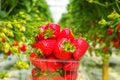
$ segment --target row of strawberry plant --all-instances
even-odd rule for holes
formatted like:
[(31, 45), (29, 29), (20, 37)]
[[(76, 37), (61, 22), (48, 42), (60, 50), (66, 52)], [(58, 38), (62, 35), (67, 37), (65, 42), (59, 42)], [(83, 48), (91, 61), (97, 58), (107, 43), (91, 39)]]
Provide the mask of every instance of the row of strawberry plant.
[(73, 26), (71, 27), (76, 35), (80, 34), (85, 37), (90, 41), (89, 53), (92, 55), (93, 52), (95, 52), (96, 56), (102, 57), (103, 63), (103, 80), (108, 80), (108, 73), (109, 59), (112, 54), (113, 53), (117, 53), (117, 55), (120, 51), (120, 26), (119, 28), (120, 20), (120, 2), (117, 0), (112, 0), (114, 1), (108, 0), (82, 0), (78, 1), (74, 0), (70, 0), (70, 4), (68, 6), (68, 12), (67, 14), (63, 14), (63, 18), (61, 19), (60, 24), (64, 26)]
[[(1, 54), (6, 58), (11, 55), (17, 55), (18, 57), (18, 59), (15, 64), (14, 67), (17, 67), (19, 69), (29, 69), (29, 62), (22, 60), (22, 57), (25, 55), (29, 55), (29, 52), (31, 48), (29, 46), (31, 43), (35, 41), (35, 39), (33, 37), (40, 31), (36, 28), (40, 25), (44, 24), (48, 22), (52, 22), (52, 20), (50, 12), (46, 3), (45, 4), (45, 0), (6, 0), (2, 0), (0, 4), (1, 4), (0, 19), (0, 54)], [(4, 74), (0, 74), (1, 77), (0, 78), (5, 78)], [(2, 70), (0, 70), (0, 71), (4, 71)]]

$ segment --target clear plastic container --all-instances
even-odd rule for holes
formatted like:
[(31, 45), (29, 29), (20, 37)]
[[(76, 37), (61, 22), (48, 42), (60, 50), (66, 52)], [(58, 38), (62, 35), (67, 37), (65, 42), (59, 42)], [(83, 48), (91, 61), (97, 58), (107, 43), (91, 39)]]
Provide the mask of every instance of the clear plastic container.
[(31, 72), (32, 74), (32, 79), (35, 80), (81, 80), (79, 79), (78, 78), (78, 74), (80, 73), (79, 69), (80, 65), (80, 61), (78, 60), (67, 60), (51, 59), (35, 59), (31, 61), (31, 62), (33, 66), (33, 68)]

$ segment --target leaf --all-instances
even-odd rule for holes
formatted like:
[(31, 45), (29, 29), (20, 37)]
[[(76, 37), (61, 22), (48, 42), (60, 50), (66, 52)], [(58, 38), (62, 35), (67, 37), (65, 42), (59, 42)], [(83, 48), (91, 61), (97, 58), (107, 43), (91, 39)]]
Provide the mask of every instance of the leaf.
[(6, 12), (7, 11), (0, 11), (0, 19), (5, 17), (7, 15)]

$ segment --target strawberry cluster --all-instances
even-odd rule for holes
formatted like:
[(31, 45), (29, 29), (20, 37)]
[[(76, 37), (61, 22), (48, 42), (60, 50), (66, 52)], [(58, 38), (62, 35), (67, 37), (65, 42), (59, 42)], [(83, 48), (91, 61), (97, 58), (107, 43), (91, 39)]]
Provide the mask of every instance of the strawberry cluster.
[(81, 38), (75, 38), (72, 32), (69, 28), (60, 29), (60, 25), (52, 23), (49, 23), (43, 26), (39, 26), (39, 30), (40, 30), (39, 34), (36, 36), (35, 37), (35, 42), (31, 45), (34, 50), (30, 55), (30, 59), (31, 63), (36, 67), (32, 70), (32, 74), (33, 80), (47, 80), (45, 79), (54, 80), (76, 80), (77, 74), (77, 70), (79, 66), (79, 60), (85, 53), (88, 48), (88, 43), (85, 39)]

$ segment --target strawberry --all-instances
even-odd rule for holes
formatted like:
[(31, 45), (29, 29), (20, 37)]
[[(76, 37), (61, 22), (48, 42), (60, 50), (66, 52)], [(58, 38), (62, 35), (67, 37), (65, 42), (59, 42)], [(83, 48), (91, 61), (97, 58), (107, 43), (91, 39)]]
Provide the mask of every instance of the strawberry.
[(116, 48), (119, 48), (119, 42), (114, 42), (113, 46)]
[(70, 39), (66, 38), (60, 38), (57, 42), (57, 43), (54, 49), (54, 54), (56, 58), (67, 60), (65, 59), (71, 59), (72, 58), (72, 54), (75, 50), (75, 48), (73, 44), (71, 43)]
[(4, 42), (5, 42), (5, 38), (3, 36), (1, 41)]
[(35, 37), (36, 41), (40, 41), (40, 40), (44, 39), (44, 35), (45, 27), (47, 26), (39, 26), (40, 31), (38, 36)]
[(75, 52), (73, 54), (74, 59), (77, 60), (83, 56), (87, 50), (88, 48), (88, 42), (82, 38), (78, 38), (73, 41), (73, 42), (76, 48)]
[(45, 28), (44, 38), (46, 39), (47, 38), (51, 38), (54, 39), (52, 38), (56, 39), (57, 39), (57, 38), (60, 33), (60, 25), (53, 23), (48, 23)]
[(12, 46), (18, 46), (18, 41), (14, 40)]
[(57, 70), (62, 68), (63, 67), (62, 62), (60, 62), (57, 60), (55, 58), (52, 54), (51, 57), (50, 55), (47, 61), (48, 70), (51, 71), (57, 71)]
[(20, 48), (21, 51), (24, 52), (26, 51), (26, 46), (27, 45), (23, 44), (22, 45)]
[(71, 40), (75, 39), (74, 38), (74, 36), (72, 32), (69, 28), (64, 28), (60, 33), (58, 38), (60, 39), (61, 38), (67, 38)]
[(45, 71), (47, 70), (47, 66), (46, 62), (44, 58), (38, 58), (37, 54), (34, 52), (33, 51), (30, 55), (30, 60), (32, 64), (40, 69), (40, 70)]
[(51, 39), (47, 39), (45, 40), (41, 40), (33, 44), (32, 45), (33, 48), (41, 49), (40, 50), (44, 56), (50, 56), (48, 55), (52, 54), (54, 48), (56, 44), (56, 40)]
[(41, 73), (38, 69), (34, 68), (32, 70), (32, 79), (35, 80), (46, 80), (46, 76), (41, 75)]
[(63, 70), (66, 71), (77, 71), (79, 66), (79, 61), (77, 61), (73, 60), (75, 61), (71, 60), (67, 62), (64, 64)]
[(10, 54), (11, 56), (11, 51), (9, 50), (6, 54), (9, 56)]
[(64, 74), (64, 80), (76, 80), (77, 76), (77, 72), (72, 72), (74, 73), (68, 73)]
[(108, 52), (109, 49), (107, 45), (106, 44), (103, 48), (104, 53), (105, 52)]
[(107, 35), (111, 35), (113, 32), (112, 28), (108, 28), (107, 31)]

